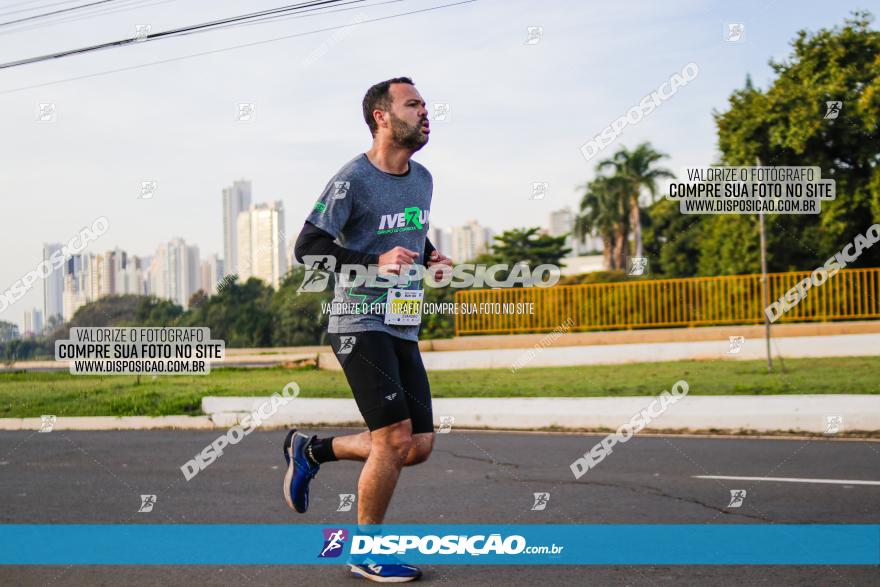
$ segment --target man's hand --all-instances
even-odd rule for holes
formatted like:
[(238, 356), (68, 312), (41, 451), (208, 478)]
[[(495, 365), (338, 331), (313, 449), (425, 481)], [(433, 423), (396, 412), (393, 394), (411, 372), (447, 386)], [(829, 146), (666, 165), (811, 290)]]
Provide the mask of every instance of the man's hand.
[(402, 267), (408, 266), (413, 264), (414, 260), (418, 257), (418, 253), (412, 251), (400, 246), (397, 246), (379, 256), (379, 274), (395, 274), (399, 275)]
[(431, 254), (428, 261), (427, 266), (430, 267), (436, 264), (443, 264), (452, 267), (452, 260), (439, 252), (440, 251), (434, 250)]
[(451, 271), (452, 264), (452, 260), (435, 249), (431, 254), (428, 260), (427, 266), (430, 270), (429, 272), (434, 281), (439, 281), (443, 278), (448, 267)]

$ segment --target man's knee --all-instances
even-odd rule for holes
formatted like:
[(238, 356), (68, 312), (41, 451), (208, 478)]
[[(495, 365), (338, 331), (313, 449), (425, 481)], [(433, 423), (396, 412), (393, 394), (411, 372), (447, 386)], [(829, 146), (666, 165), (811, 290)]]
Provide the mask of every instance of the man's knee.
[(408, 466), (415, 465), (426, 462), (432, 453), (434, 440), (434, 434), (432, 433), (428, 435), (416, 435), (413, 443), (407, 463)]
[(372, 435), (372, 445), (382, 451), (391, 452), (402, 460), (406, 458), (413, 444), (412, 426), (410, 420), (405, 420), (382, 428), (378, 431), (374, 431)]
[(406, 464), (409, 466), (415, 465), (423, 463), (427, 461), (432, 451), (430, 446), (426, 448), (418, 448), (412, 452), (410, 458)]

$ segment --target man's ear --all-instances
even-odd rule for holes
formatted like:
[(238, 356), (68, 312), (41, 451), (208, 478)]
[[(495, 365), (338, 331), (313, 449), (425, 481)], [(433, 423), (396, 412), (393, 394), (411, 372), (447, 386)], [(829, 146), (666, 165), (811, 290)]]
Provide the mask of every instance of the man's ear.
[(383, 126), (383, 122), (387, 124), (387, 119), (388, 113), (382, 110), (378, 109), (374, 109), (373, 113), (374, 119), (377, 125), (377, 128), (381, 128)]
[(381, 128), (384, 114), (381, 110), (374, 109), (372, 114), (378, 130), (378, 128)]

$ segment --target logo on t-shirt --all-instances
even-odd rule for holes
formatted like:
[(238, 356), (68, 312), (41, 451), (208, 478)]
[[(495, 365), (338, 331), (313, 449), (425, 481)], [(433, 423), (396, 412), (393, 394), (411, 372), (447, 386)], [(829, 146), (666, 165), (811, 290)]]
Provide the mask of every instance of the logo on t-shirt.
[(379, 235), (403, 232), (423, 229), (425, 224), (427, 224), (429, 210), (422, 210), (418, 207), (414, 206), (405, 208), (404, 211), (394, 214), (383, 214), (380, 219), (379, 226), (377, 233)]
[(346, 181), (334, 181), (334, 186), (332, 194), (332, 199), (343, 199), (347, 196), (347, 192), (350, 188), (350, 182)]

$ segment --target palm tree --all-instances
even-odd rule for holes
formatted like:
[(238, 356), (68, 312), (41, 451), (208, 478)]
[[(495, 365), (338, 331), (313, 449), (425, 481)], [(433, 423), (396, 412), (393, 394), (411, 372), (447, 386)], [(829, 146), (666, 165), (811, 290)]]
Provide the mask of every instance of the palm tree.
[(582, 241), (587, 234), (598, 233), (603, 243), (604, 266), (609, 270), (624, 269), (629, 249), (628, 235), (629, 235), (630, 202), (627, 183), (619, 177), (600, 176), (583, 186), (585, 192), (581, 200), (579, 212), (576, 218), (573, 231), (575, 238)]
[(640, 217), (639, 197), (643, 188), (647, 189), (653, 203), (657, 190), (657, 180), (663, 178), (675, 178), (674, 174), (666, 168), (654, 168), (655, 163), (668, 155), (656, 151), (648, 142), (638, 145), (633, 152), (624, 147), (617, 151), (611, 159), (607, 159), (600, 162), (597, 169), (601, 171), (608, 167), (613, 168), (615, 177), (619, 177), (626, 182), (629, 201), (630, 225), (633, 229), (636, 251), (635, 256), (643, 257), (642, 235)]

